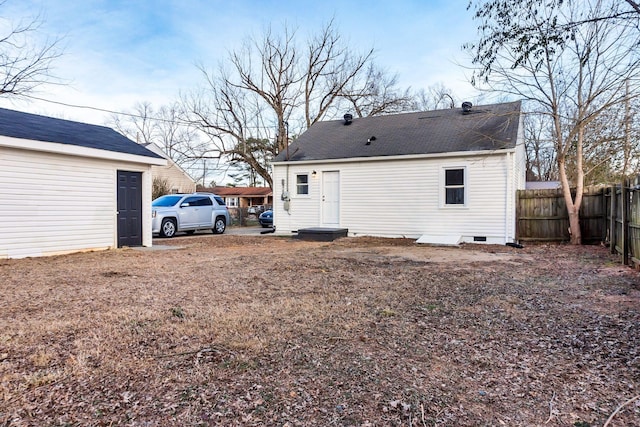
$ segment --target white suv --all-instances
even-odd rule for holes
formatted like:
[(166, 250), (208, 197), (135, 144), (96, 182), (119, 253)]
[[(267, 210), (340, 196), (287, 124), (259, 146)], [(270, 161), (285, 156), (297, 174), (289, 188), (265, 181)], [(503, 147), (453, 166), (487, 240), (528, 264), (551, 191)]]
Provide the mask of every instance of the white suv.
[(195, 193), (191, 194), (172, 194), (162, 196), (152, 201), (152, 231), (162, 237), (173, 237), (177, 231), (184, 231), (190, 234), (200, 229), (210, 229), (216, 234), (224, 233), (226, 227), (230, 222), (230, 216), (223, 199), (215, 194), (207, 193)]

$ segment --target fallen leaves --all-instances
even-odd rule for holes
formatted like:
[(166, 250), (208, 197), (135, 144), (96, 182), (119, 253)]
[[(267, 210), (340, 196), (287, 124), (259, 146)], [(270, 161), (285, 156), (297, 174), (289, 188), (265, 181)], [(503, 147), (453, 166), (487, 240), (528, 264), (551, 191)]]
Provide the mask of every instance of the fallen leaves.
[(616, 267), (602, 247), (532, 246), (523, 249), (476, 245), (453, 248), (421, 247), (406, 239), (345, 238), (332, 243), (304, 242), (270, 236), (257, 238), (224, 235), (175, 239), (181, 249), (166, 251), (111, 251), (46, 258), (2, 261), (0, 291), (7, 302), (0, 317), (0, 425), (318, 425), (368, 426), (387, 425), (582, 425), (640, 425), (638, 398), (640, 371), (640, 284), (637, 271)]

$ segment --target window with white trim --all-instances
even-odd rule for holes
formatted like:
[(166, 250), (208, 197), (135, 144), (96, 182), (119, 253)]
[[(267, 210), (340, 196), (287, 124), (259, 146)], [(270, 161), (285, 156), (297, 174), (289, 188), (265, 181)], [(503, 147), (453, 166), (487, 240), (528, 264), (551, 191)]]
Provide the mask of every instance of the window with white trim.
[(308, 195), (309, 193), (309, 175), (305, 173), (306, 174), (297, 174), (296, 177), (296, 194), (299, 195)]
[(445, 169), (444, 174), (444, 188), (445, 206), (465, 206), (465, 168), (453, 168), (451, 169)]

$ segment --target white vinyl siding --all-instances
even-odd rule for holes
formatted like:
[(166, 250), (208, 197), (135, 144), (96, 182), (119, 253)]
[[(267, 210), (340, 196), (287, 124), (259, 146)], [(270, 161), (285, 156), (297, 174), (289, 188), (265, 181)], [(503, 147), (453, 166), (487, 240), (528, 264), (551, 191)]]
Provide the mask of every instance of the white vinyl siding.
[(0, 147), (0, 222), (2, 229), (0, 236), (0, 258), (15, 258), (56, 254), (84, 250), (112, 248), (117, 246), (116, 174), (118, 169), (143, 172), (143, 234), (149, 234), (143, 240), (143, 244), (150, 245), (150, 208), (144, 209), (150, 202), (150, 169), (148, 165), (135, 164), (27, 150)]
[(169, 162), (168, 166), (152, 166), (152, 174), (153, 178), (157, 178), (164, 181), (168, 184), (169, 190), (173, 193), (192, 193), (196, 191), (196, 183), (181, 169), (173, 162)]
[[(296, 195), (296, 176), (300, 174), (308, 174), (308, 167), (304, 166), (292, 166), (289, 170), (289, 176), (286, 175), (287, 168), (285, 167), (274, 169), (273, 187), (274, 195), (273, 204), (274, 222), (278, 217), (281, 222), (282, 231), (286, 233), (290, 233), (301, 228), (316, 227), (320, 224), (320, 208), (318, 199), (319, 195), (319, 179), (309, 179), (308, 194), (304, 197)], [(282, 199), (282, 194), (286, 192), (294, 197), (288, 202), (289, 208), (288, 212), (284, 209), (286, 204)]]
[(166, 155), (160, 147), (153, 143), (149, 144), (146, 144), (145, 147), (155, 153), (167, 159), (167, 164), (163, 166), (152, 166), (151, 169), (153, 179), (159, 179), (164, 181), (168, 184), (169, 190), (173, 193), (192, 193), (196, 191), (196, 183), (184, 170)]
[[(513, 183), (508, 183), (513, 172), (513, 154), (491, 154), (476, 156), (405, 159), (388, 159), (352, 162), (314, 163), (312, 168), (320, 174), (325, 170), (340, 171), (340, 227), (349, 229), (349, 235), (372, 235), (376, 236), (418, 238), (424, 234), (437, 235), (445, 234), (462, 236), (466, 241), (473, 241), (473, 237), (487, 237), (487, 242), (505, 242), (511, 233), (509, 224), (514, 216), (515, 206), (512, 202)], [(310, 200), (291, 200), (289, 212), (284, 211), (280, 198), (282, 190), (279, 185), (274, 185), (274, 219), (277, 232), (287, 234), (302, 228), (320, 226), (320, 180), (310, 180)], [(445, 207), (442, 197), (444, 190), (443, 171), (447, 168), (464, 168), (465, 178), (465, 209)], [(286, 182), (286, 166), (274, 165), (274, 183)], [(289, 179), (295, 179), (295, 174), (311, 166), (289, 164)]]

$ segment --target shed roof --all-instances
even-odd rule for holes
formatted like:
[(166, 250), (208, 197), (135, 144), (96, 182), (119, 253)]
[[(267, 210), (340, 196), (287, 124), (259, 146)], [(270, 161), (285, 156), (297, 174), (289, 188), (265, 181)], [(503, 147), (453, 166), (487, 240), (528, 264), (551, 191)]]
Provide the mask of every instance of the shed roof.
[(479, 151), (513, 149), (517, 141), (521, 102), (514, 102), (474, 107), (468, 112), (458, 109), (450, 109), (359, 118), (354, 118), (348, 126), (344, 120), (338, 120), (319, 122), (313, 125), (275, 158), (275, 162), (294, 161), (306, 161), (336, 159), (444, 153), (451, 152)]
[(157, 158), (164, 158), (108, 127), (89, 124), (44, 116), (0, 108), (0, 135), (15, 138), (72, 145), (88, 148), (98, 149), (121, 153)]

